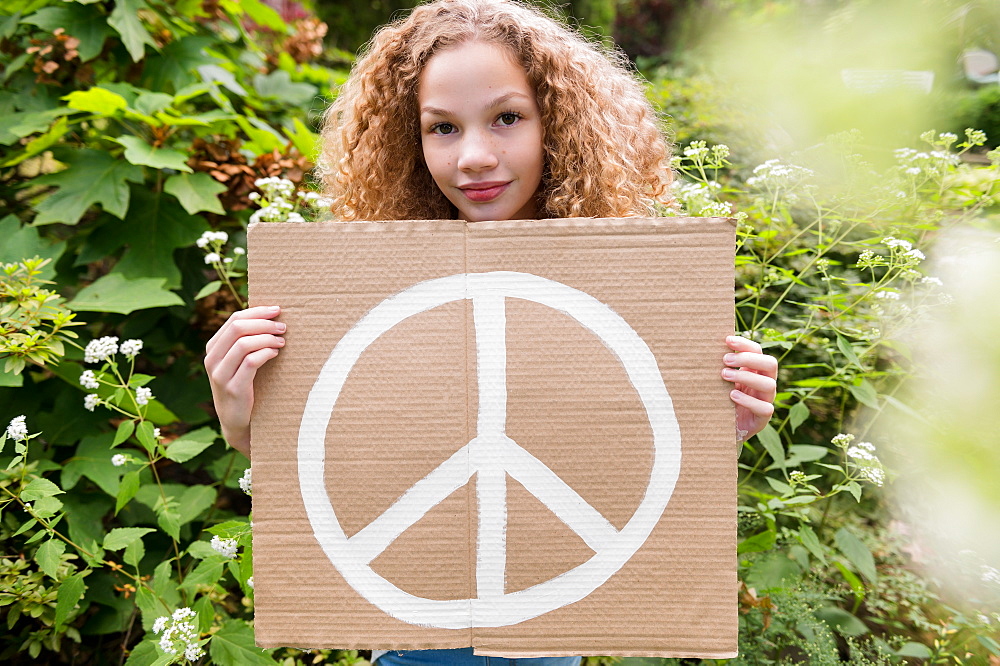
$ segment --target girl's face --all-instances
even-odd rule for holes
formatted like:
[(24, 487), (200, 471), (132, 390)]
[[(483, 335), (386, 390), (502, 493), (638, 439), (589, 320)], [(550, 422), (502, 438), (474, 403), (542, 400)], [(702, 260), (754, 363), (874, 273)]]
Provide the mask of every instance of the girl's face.
[(543, 172), (543, 130), (535, 93), (523, 69), (505, 49), (489, 43), (467, 42), (439, 52), (429, 59), (419, 79), (418, 96), (423, 156), (434, 181), (447, 198), (457, 207), (460, 218), (468, 221), (530, 219), (537, 216), (537, 195)]

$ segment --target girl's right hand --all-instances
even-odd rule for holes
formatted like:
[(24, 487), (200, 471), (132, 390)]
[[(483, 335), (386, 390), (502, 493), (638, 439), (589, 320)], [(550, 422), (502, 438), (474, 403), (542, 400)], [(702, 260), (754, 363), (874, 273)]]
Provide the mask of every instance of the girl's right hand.
[(267, 307), (261, 306), (235, 312), (209, 341), (206, 346), (205, 366), (207, 370), (216, 409), (222, 428), (222, 434), (231, 446), (250, 457), (250, 417), (254, 401), (253, 383), (257, 370), (266, 362), (275, 357), (285, 342), (282, 336), (286, 329), (285, 323), (270, 321), (281, 313), (278, 306)]

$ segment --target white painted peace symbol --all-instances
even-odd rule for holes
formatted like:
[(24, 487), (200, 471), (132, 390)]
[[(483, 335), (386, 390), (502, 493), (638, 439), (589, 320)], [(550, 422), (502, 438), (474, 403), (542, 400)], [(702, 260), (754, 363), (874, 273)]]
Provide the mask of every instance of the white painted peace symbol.
[[(417, 284), (389, 298), (368, 312), (336, 345), (309, 394), (298, 434), (298, 470), (302, 497), (315, 536), (327, 556), (351, 587), (385, 613), (408, 623), (450, 629), (505, 626), (525, 621), (582, 599), (613, 576), (645, 542), (666, 507), (678, 477), (681, 459), (680, 433), (672, 405), (652, 352), (635, 331), (615, 311), (586, 293), (557, 282), (526, 273), (494, 272), (474, 274), (458, 274)], [(326, 431), (336, 402), (349, 373), (364, 351), (380, 336), (409, 317), (450, 302), (472, 299), (477, 343), (479, 405), (476, 437), (404, 493), (388, 510), (350, 538), (345, 535), (326, 492), (324, 476)], [(595, 334), (620, 361), (644, 406), (653, 434), (654, 460), (644, 498), (626, 525), (619, 531), (544, 464), (506, 436), (506, 338), (505, 297), (533, 301), (568, 315)], [(478, 598), (455, 600), (426, 599), (405, 592), (373, 571), (369, 563), (428, 511), (471, 480), (475, 474), (479, 517), (476, 573)], [(505, 593), (506, 474), (518, 481), (582, 538), (595, 553), (588, 561), (547, 581), (517, 592)]]

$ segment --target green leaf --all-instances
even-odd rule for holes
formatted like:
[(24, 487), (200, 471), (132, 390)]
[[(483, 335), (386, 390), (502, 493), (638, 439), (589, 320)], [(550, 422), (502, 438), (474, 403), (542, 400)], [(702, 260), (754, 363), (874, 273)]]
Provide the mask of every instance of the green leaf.
[(72, 112), (65, 108), (60, 108), (35, 111), (12, 113), (0, 118), (0, 144), (9, 145), (20, 139), (35, 133), (46, 130), (56, 118), (60, 117)]
[(61, 582), (57, 594), (57, 601), (55, 613), (55, 623), (57, 627), (64, 624), (83, 597), (86, 590), (86, 586), (83, 579), (84, 575), (81, 571), (68, 577)]
[(62, 153), (59, 159), (67, 164), (68, 168), (57, 173), (44, 175), (34, 179), (33, 184), (58, 186), (58, 190), (50, 194), (36, 206), (37, 215), (32, 223), (36, 226), (53, 223), (76, 224), (92, 204), (100, 203), (105, 211), (120, 218), (124, 216), (129, 204), (130, 194), (128, 182), (142, 182), (143, 174), (140, 168), (112, 156), (105, 151), (84, 149)]
[(790, 485), (771, 476), (765, 476), (764, 479), (775, 491), (781, 495), (789, 495), (793, 494), (794, 490)]
[(770, 425), (766, 425), (757, 435), (758, 440), (763, 445), (778, 467), (784, 467), (785, 463), (785, 459), (784, 448), (779, 435), (775, 429)]
[(237, 82), (232, 72), (216, 64), (207, 64), (196, 68), (206, 84), (218, 83), (235, 94), (242, 97), (247, 95), (247, 91)]
[[(921, 659), (928, 659), (932, 657), (933, 653), (930, 648), (925, 645), (911, 641), (904, 644), (897, 650), (892, 651), (896, 656), (903, 657), (909, 657)], [(993, 653), (1000, 655), (1000, 652)]]
[(215, 612), (210, 596), (202, 596), (191, 607), (197, 615), (198, 623), (198, 632), (205, 633), (209, 632), (213, 624)]
[(186, 487), (178, 499), (178, 514), (182, 525), (192, 521), (214, 504), (217, 497), (217, 490), (211, 486), (201, 485)]
[(200, 585), (213, 585), (217, 583), (223, 572), (225, 560), (220, 557), (202, 560), (191, 573), (187, 575), (180, 587), (183, 589), (193, 589)]
[(218, 435), (211, 427), (204, 427), (188, 433), (170, 443), (166, 450), (165, 457), (180, 463), (188, 461), (199, 454), (214, 443)]
[(86, 62), (97, 56), (101, 52), (105, 39), (114, 33), (109, 27), (107, 17), (96, 7), (65, 3), (58, 7), (45, 7), (23, 19), (24, 23), (35, 25), (50, 32), (60, 27), (65, 29), (66, 33), (78, 39), (80, 43), (78, 50), (80, 61)]
[(18, 154), (4, 162), (2, 166), (13, 166), (21, 163), (47, 150), (61, 139), (68, 132), (68, 120), (64, 117), (60, 117), (47, 132), (29, 141), (22, 153)]
[(67, 101), (67, 106), (73, 109), (106, 116), (112, 116), (117, 112), (123, 110), (128, 106), (127, 101), (122, 96), (98, 86), (94, 86), (85, 91), (74, 91), (62, 98)]
[(839, 334), (837, 336), (837, 344), (839, 349), (844, 355), (850, 363), (859, 368), (864, 369), (851, 344)]
[(123, 561), (127, 564), (137, 567), (145, 554), (145, 548), (142, 540), (138, 539), (129, 544), (125, 549), (123, 555)]
[(159, 307), (166, 307), (185, 304), (180, 297), (164, 288), (165, 278), (143, 278), (129, 279), (118, 273), (111, 273), (100, 278), (90, 285), (82, 289), (67, 306), (73, 310), (84, 311), (113, 312), (123, 314), (129, 314), (137, 310)]
[(114, 447), (126, 441), (133, 433), (135, 429), (135, 422), (130, 420), (120, 423), (111, 446)]
[(140, 472), (136, 470), (127, 473), (122, 477), (116, 499), (115, 515), (135, 496), (140, 486)]
[(96, 231), (93, 236), (113, 235), (117, 244), (127, 244), (128, 248), (112, 271), (130, 279), (141, 278), (164, 278), (167, 290), (181, 287), (181, 273), (173, 258), (175, 249), (190, 247), (194, 241), (208, 227), (202, 218), (188, 214), (172, 196), (142, 188), (136, 188), (132, 195), (132, 204), (125, 218), (126, 226), (122, 228), (107, 224)]
[(165, 93), (146, 91), (139, 94), (134, 103), (134, 109), (140, 113), (146, 115), (152, 115), (170, 107), (173, 102), (173, 96)]
[(20, 494), (21, 500), (25, 502), (33, 501), (42, 498), (64, 493), (64, 491), (51, 481), (40, 477), (34, 479), (26, 485)]
[(990, 653), (996, 656), (1000, 656), (1000, 643), (988, 636), (978, 635), (977, 640), (985, 647), (990, 651)]
[(810, 412), (805, 403), (800, 401), (791, 408), (789, 412), (789, 426), (793, 434), (799, 426), (810, 417)]
[(294, 146), (301, 154), (305, 156), (311, 161), (315, 161), (320, 145), (319, 136), (308, 128), (300, 119), (294, 117), (293, 122), (294, 131), (290, 132), (286, 131)]
[(206, 284), (196, 295), (194, 300), (199, 300), (218, 291), (222, 286), (222, 282), (219, 280), (215, 280)]
[(152, 666), (163, 656), (157, 648), (156, 641), (150, 640), (145, 640), (134, 647), (124, 665), (125, 666)]
[(866, 625), (860, 620), (852, 614), (847, 611), (837, 607), (825, 607), (814, 610), (814, 615), (828, 624), (834, 630), (849, 636), (856, 636), (864, 634), (869, 631)]
[(144, 57), (144, 46), (148, 44), (155, 49), (156, 44), (139, 18), (139, 11), (149, 8), (143, 0), (117, 0), (115, 8), (106, 22), (120, 34), (122, 41), (132, 58), (133, 62), (139, 62)]
[(275, 99), (294, 106), (307, 106), (316, 96), (319, 90), (314, 86), (307, 83), (293, 83), (288, 72), (279, 69), (266, 74), (256, 74), (253, 78), (253, 86), (261, 97), (267, 99)]
[(135, 541), (140, 539), (145, 535), (156, 530), (152, 528), (129, 527), (125, 528), (116, 528), (111, 530), (104, 539), (104, 549), (116, 551), (126, 547)]
[(158, 148), (149, 144), (139, 137), (130, 135), (125, 135), (113, 140), (126, 148), (124, 156), (127, 161), (135, 165), (143, 165), (158, 169), (172, 169), (185, 172), (192, 172), (191, 168), (186, 163), (187, 156), (180, 151), (164, 148)]
[(226, 191), (227, 187), (217, 181), (208, 174), (203, 172), (191, 174), (182, 173), (170, 176), (166, 181), (163, 189), (168, 193), (174, 195), (189, 214), (205, 211), (222, 215), (225, 212), (218, 198), (218, 194)]
[(213, 663), (223, 666), (276, 666), (277, 662), (264, 650), (255, 646), (253, 629), (241, 620), (236, 619), (227, 621), (213, 637), (210, 643), (210, 655)]
[(858, 401), (867, 406), (877, 409), (879, 408), (878, 395), (874, 387), (865, 379), (861, 379), (855, 384), (849, 385), (848, 388), (851, 393)]
[(248, 16), (256, 23), (262, 26), (281, 33), (288, 32), (289, 28), (280, 15), (273, 8), (258, 0), (240, 0), (239, 4)]
[(43, 237), (36, 228), (28, 225), (22, 225), (16, 215), (9, 215), (0, 219), (0, 237), (3, 241), (0, 245), (0, 262), (7, 263), (15, 262), (31, 257), (37, 256), (43, 259), (52, 259), (49, 263), (41, 268), (40, 279), (51, 280), (55, 275), (55, 268), (56, 262), (62, 255), (66, 247), (66, 241), (61, 241), (54, 244), (51, 239)]
[(152, 423), (147, 420), (139, 423), (136, 429), (136, 436), (140, 443), (152, 457), (157, 447), (157, 440), (154, 435), (155, 429)]
[[(150, 89), (160, 91), (181, 91), (190, 85), (203, 83), (197, 68), (218, 63), (218, 59), (206, 54), (206, 49), (216, 45), (216, 41), (205, 36), (189, 35), (172, 41), (162, 48), (160, 54), (149, 54), (144, 63), (142, 81)], [(175, 99), (175, 104), (183, 103), (186, 98)]]
[(79, 444), (75, 455), (63, 467), (60, 479), (64, 488), (69, 489), (73, 488), (81, 476), (86, 476), (111, 497), (117, 496), (119, 489), (119, 481), (120, 469), (115, 467), (111, 461), (113, 453), (112, 446), (112, 437), (110, 433), (104, 433), (100, 435), (86, 437)]
[(867, 546), (846, 528), (842, 528), (835, 534), (835, 541), (839, 549), (855, 567), (857, 571), (871, 583), (877, 582), (877, 572), (873, 556)]
[(738, 554), (754, 552), (762, 552), (770, 550), (774, 547), (776, 536), (774, 530), (767, 530), (744, 539), (738, 546)]
[(823, 564), (826, 565), (826, 555), (820, 542), (817, 536), (810, 526), (806, 525), (802, 525), (798, 531), (800, 541), (807, 550)]
[(52, 538), (41, 545), (35, 553), (35, 559), (43, 573), (56, 580), (59, 566), (61, 561), (61, 557), (65, 551), (67, 545), (61, 540), (56, 538)]

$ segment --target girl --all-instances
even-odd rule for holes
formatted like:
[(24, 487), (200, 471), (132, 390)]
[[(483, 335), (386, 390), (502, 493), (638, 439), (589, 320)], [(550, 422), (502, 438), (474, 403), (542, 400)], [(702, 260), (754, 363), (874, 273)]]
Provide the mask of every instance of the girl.
[[(437, 0), (414, 9), (409, 16), (379, 30), (326, 115), (320, 171), (335, 218), (345, 220), (394, 220), (459, 218), (469, 221), (574, 217), (635, 217), (655, 215), (659, 206), (670, 202), (669, 153), (641, 84), (626, 68), (621, 54), (604, 51), (538, 10), (505, 0)], [(206, 364), (224, 436), (233, 447), (250, 456), (249, 422), (253, 401), (253, 380), (259, 366), (276, 356), (284, 343), (285, 324), (274, 321), (279, 307), (255, 307), (233, 314), (207, 345)], [(755, 343), (737, 335), (725, 340), (733, 351), (723, 357), (722, 377), (735, 385), (730, 395), (736, 406), (736, 426), (741, 441), (762, 430), (773, 412), (777, 363)], [(486, 664), (486, 657), (474, 657), (470, 649), (375, 653), (380, 666), (411, 664)], [(579, 658), (517, 659), (536, 666), (578, 665)]]

